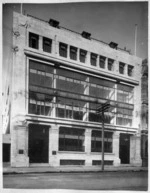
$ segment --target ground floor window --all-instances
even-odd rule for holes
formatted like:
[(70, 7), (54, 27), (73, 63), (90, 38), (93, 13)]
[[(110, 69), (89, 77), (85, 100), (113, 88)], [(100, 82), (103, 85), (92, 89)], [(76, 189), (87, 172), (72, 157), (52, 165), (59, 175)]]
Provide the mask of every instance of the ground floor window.
[[(102, 133), (103, 132), (94, 130), (92, 131), (91, 146), (91, 152), (102, 152)], [(112, 137), (113, 133), (111, 132), (109, 132), (105, 131), (104, 136), (104, 152), (111, 153), (112, 153)]]
[(85, 137), (84, 134), (85, 130), (83, 129), (72, 128), (64, 127), (60, 127), (59, 132), (59, 151), (79, 151), (84, 152), (85, 150), (84, 145), (84, 141)]

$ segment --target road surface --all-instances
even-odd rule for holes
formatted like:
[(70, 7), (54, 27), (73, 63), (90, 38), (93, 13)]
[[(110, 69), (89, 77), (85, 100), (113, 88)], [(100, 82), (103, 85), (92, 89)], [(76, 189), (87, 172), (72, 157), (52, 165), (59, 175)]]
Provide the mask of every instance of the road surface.
[(9, 188), (14, 189), (12, 188), (21, 189), (65, 189), (86, 190), (137, 190), (135, 191), (141, 190), (146, 191), (148, 186), (148, 172), (142, 171), (140, 172), (114, 172), (80, 173), (56, 173), (24, 174), (4, 175), (3, 178), (3, 188)]

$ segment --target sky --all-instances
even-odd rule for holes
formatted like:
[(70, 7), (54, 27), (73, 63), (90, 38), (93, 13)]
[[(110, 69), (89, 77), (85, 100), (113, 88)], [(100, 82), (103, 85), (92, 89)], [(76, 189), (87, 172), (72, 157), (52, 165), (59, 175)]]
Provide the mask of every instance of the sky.
[[(68, 3), (62, 3), (38, 4), (23, 4), (23, 13), (31, 15), (37, 17), (46, 21), (49, 21), (50, 18), (52, 18), (59, 21), (61, 26), (65, 27), (74, 31), (81, 33), (84, 31), (91, 33), (91, 37), (101, 40), (109, 44), (112, 41), (118, 43), (119, 48), (123, 48), (125, 47), (129, 50), (131, 50), (131, 53), (134, 54), (135, 46), (135, 24), (137, 24), (137, 56), (143, 59), (148, 58), (148, 6), (147, 2), (125, 2), (100, 2)], [(4, 16), (3, 20), (4, 22), (4, 26), (3, 31), (6, 31), (5, 27), (12, 20), (8, 17), (12, 10), (20, 12), (20, 3), (16, 4), (5, 4), (3, 8), (4, 12)], [(4, 46), (9, 42), (5, 41)]]

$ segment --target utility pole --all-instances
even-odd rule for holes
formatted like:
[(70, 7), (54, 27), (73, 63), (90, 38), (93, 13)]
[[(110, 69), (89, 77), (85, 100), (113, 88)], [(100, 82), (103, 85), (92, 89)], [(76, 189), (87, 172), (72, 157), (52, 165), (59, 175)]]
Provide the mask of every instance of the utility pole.
[(102, 171), (104, 171), (104, 111), (102, 111), (102, 163), (101, 161), (102, 167)]
[(104, 112), (108, 110), (110, 107), (110, 103), (108, 100), (107, 102), (98, 107), (97, 106), (96, 113), (98, 114), (102, 113), (102, 161), (101, 159), (102, 167), (102, 171), (104, 171)]

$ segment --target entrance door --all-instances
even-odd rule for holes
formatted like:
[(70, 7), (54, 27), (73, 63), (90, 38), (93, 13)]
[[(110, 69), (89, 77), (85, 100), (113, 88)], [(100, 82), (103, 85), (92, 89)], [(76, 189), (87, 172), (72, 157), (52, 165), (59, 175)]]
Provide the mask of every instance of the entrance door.
[(121, 164), (129, 164), (130, 162), (130, 135), (126, 134), (120, 134), (120, 146), (119, 155), (121, 162)]
[(49, 128), (48, 126), (38, 125), (31, 124), (29, 127), (29, 162), (32, 163), (48, 163), (48, 154), (49, 136)]

